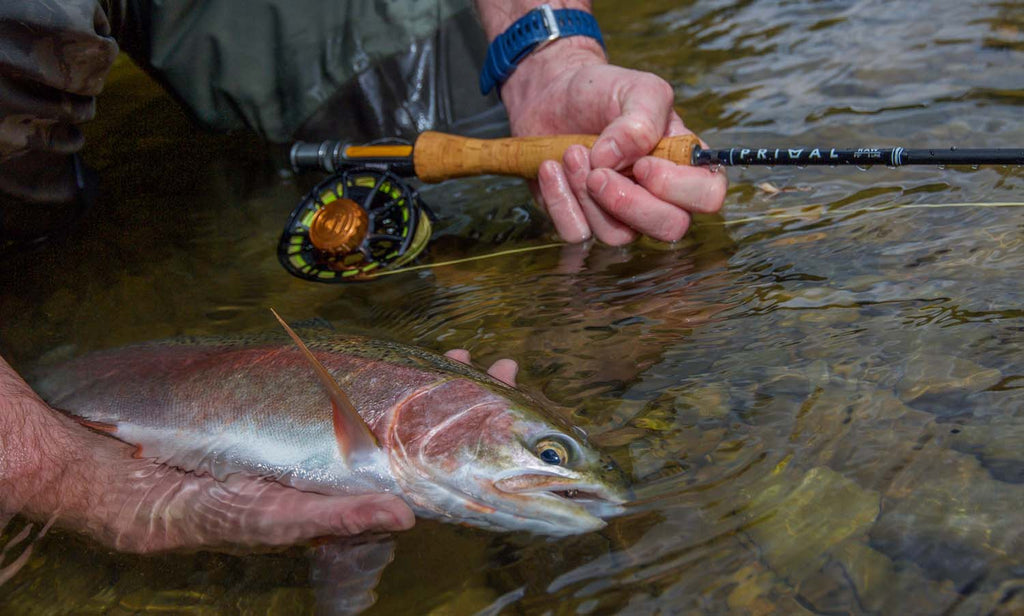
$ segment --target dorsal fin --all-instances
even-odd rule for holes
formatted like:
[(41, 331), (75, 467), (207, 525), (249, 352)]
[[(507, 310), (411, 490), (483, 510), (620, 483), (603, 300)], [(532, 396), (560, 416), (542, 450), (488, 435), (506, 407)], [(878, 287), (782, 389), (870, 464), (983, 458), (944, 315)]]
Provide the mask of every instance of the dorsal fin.
[(364, 453), (370, 453), (380, 448), (379, 443), (369, 427), (361, 417), (344, 391), (323, 365), (312, 353), (304, 343), (272, 307), (271, 311), (310, 363), (319, 380), (326, 390), (332, 403), (334, 431), (341, 455), (347, 460)]

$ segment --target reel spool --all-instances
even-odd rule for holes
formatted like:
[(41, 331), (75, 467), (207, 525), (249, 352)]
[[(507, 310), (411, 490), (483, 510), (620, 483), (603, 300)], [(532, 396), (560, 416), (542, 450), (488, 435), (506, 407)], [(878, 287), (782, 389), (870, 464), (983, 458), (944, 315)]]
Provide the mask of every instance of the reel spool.
[(312, 189), (293, 211), (279, 241), (278, 252), (279, 262), (293, 275), (311, 281), (332, 283), (371, 280), (378, 271), (398, 268), (416, 258), (427, 245), (432, 232), (431, 216), (415, 190), (390, 171), (365, 168), (354, 168), (332, 175)]

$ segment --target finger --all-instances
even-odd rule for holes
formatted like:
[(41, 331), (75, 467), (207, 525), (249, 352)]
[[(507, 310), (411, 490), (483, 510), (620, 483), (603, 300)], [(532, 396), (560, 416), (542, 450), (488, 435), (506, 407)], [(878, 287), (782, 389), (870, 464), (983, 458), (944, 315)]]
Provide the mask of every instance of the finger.
[(132, 472), (132, 482), (116, 500), (116, 510), (110, 543), (123, 552), (154, 552), (185, 548), (216, 548), (228, 546), (287, 546), (324, 536), (347, 536), (369, 531), (396, 531), (411, 527), (415, 520), (412, 510), (398, 497), (388, 494), (352, 496), (330, 496), (300, 491), (272, 481), (235, 473), (220, 481), (208, 476), (187, 475), (171, 468), (147, 462)]
[[(502, 359), (495, 362), (488, 370), (488, 374), (497, 379), (515, 388), (515, 380), (518, 370), (518, 365), (514, 360), (508, 359)], [(470, 354), (467, 350), (461, 349), (453, 349), (446, 352), (445, 356), (455, 360), (466, 364), (470, 364)]]
[(205, 477), (207, 484), (195, 486), (188, 503), (188, 519), (193, 527), (190, 536), (206, 538), (205, 544), (228, 544), (286, 546), (325, 536), (350, 536), (369, 531), (396, 531), (411, 528), (415, 521), (414, 514), (402, 500), (391, 494), (374, 494), (350, 496), (330, 496), (297, 490), (271, 481), (234, 474), (222, 483)]
[(468, 350), (462, 349), (453, 349), (444, 353), (445, 356), (450, 358), (456, 361), (466, 364), (470, 364), (470, 354)]
[(592, 167), (621, 170), (652, 150), (666, 131), (672, 111), (674, 91), (668, 83), (652, 75), (635, 77), (633, 82), (621, 95), (621, 113), (606, 126), (593, 146), (590, 160)]
[(626, 244), (636, 239), (636, 232), (629, 227), (607, 213), (597, 205), (591, 197), (587, 188), (586, 179), (591, 170), (588, 151), (585, 147), (577, 145), (568, 148), (563, 157), (563, 163), (566, 173), (566, 177), (572, 190), (580, 205), (589, 226), (595, 236), (601, 241), (609, 245), (616, 246)]
[(672, 242), (678, 240), (684, 235), (690, 224), (690, 216), (686, 211), (654, 196), (645, 189), (615, 171), (604, 169), (599, 169), (591, 172), (587, 179), (587, 186), (597, 203), (614, 217), (638, 231), (655, 239)]
[(633, 165), (633, 175), (637, 182), (657, 198), (695, 213), (714, 213), (721, 209), (727, 191), (727, 179), (724, 173), (713, 172), (706, 168), (675, 164), (670, 161), (654, 157), (643, 157)]
[(538, 171), (538, 184), (546, 210), (560, 237), (567, 242), (574, 243), (585, 241), (591, 237), (591, 230), (561, 166), (554, 161), (549, 160), (542, 163)]
[(666, 137), (670, 136), (691, 135), (696, 136), (702, 148), (709, 148), (708, 144), (702, 139), (686, 127), (678, 113), (673, 112), (669, 121), (669, 124), (665, 134)]
[(514, 360), (508, 359), (499, 359), (488, 369), (488, 374), (512, 387), (517, 386), (515, 381), (518, 370), (518, 365)]
[(376, 494), (349, 496), (326, 496), (278, 486), (273, 492), (261, 496), (259, 501), (246, 506), (233, 533), (241, 537), (250, 537), (250, 543), (269, 545), (291, 545), (324, 536), (351, 536), (370, 531), (383, 532), (406, 530), (415, 524), (415, 516), (406, 504), (396, 496), (388, 494)]
[(332, 535), (354, 535), (366, 532), (388, 532), (406, 530), (413, 527), (415, 523), (415, 515), (406, 503), (396, 496), (389, 494), (370, 494), (350, 497), (322, 497), (329, 501), (321, 505), (330, 510), (328, 521)]
[(558, 264), (554, 271), (561, 274), (577, 274), (582, 271), (591, 245), (590, 241), (576, 244), (565, 244), (560, 249), (559, 259)]

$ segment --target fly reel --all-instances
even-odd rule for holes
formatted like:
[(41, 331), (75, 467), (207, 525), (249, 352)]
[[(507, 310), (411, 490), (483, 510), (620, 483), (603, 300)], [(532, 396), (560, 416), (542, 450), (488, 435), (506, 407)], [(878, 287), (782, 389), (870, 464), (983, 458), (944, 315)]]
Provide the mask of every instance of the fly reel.
[(278, 245), (278, 256), (282, 265), (293, 275), (307, 280), (330, 283), (371, 280), (383, 270), (396, 269), (415, 259), (427, 245), (431, 235), (431, 215), (416, 191), (391, 171), (366, 168), (350, 168), (330, 176), (311, 190), (291, 214)]

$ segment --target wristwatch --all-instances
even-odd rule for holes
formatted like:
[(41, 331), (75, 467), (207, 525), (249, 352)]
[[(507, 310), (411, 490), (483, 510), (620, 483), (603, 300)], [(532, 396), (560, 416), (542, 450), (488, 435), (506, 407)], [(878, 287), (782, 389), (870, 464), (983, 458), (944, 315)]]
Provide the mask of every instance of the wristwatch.
[(508, 29), (493, 40), (488, 49), (487, 57), (480, 76), (480, 86), (482, 94), (486, 95), (494, 88), (503, 84), (515, 69), (518, 63), (530, 53), (545, 46), (556, 39), (572, 36), (588, 36), (595, 39), (604, 47), (604, 43), (596, 20), (591, 14), (581, 10), (571, 9), (562, 9), (554, 10), (549, 4), (544, 4), (532, 10), (512, 24)]

